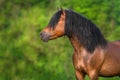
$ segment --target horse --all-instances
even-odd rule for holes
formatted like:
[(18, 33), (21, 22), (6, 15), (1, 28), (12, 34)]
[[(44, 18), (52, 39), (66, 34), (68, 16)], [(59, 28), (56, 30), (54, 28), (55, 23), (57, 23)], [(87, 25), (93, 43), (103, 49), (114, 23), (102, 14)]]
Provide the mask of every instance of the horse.
[(53, 15), (48, 24), (40, 33), (40, 36), (43, 41), (47, 42), (47, 41), (55, 39), (59, 37), (66, 36), (70, 41), (72, 45), (74, 51), (72, 59), (75, 70), (75, 72), (76, 80), (85, 80), (85, 76), (87, 75), (88, 76), (90, 80), (98, 80), (99, 75), (100, 76), (103, 77), (107, 77), (120, 76), (120, 41), (113, 41), (111, 42), (106, 40), (102, 34), (99, 28), (91, 21), (85, 17), (78, 13), (72, 10), (66, 9), (60, 9)]

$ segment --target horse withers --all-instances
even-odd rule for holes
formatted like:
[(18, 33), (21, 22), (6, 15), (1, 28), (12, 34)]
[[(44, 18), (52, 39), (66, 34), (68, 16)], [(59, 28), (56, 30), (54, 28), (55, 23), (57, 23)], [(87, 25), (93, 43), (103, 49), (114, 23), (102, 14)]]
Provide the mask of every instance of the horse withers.
[(47, 42), (48, 41), (65, 35), (66, 36), (68, 37), (74, 49), (74, 51), (73, 58), (72, 58), (75, 70), (76, 78), (78, 80), (84, 80), (86, 74), (87, 75), (88, 75), (90, 79), (91, 80), (98, 80), (98, 76), (109, 77), (116, 76), (120, 76), (120, 41), (116, 41), (110, 42), (106, 41), (101, 32), (94, 23), (77, 13), (71, 10), (65, 10), (61, 9), (56, 12), (51, 19), (47, 27), (44, 28), (40, 34), (40, 36), (42, 40)]

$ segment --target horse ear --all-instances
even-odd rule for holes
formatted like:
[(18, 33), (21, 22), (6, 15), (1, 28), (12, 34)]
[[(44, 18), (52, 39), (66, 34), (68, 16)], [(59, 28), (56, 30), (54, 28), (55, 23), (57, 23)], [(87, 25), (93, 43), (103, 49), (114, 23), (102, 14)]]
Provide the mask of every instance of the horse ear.
[(62, 15), (65, 15), (65, 10), (64, 12), (63, 8), (60, 8), (60, 10), (62, 13)]
[(63, 11), (63, 9), (64, 8), (60, 7), (60, 10)]
[(65, 12), (63, 8), (61, 7), (57, 7), (58, 11), (61, 11), (61, 14), (64, 15), (65, 15)]
[(57, 7), (58, 12), (59, 11), (63, 11), (62, 7)]
[(57, 10), (60, 11), (60, 9), (61, 8), (57, 7)]

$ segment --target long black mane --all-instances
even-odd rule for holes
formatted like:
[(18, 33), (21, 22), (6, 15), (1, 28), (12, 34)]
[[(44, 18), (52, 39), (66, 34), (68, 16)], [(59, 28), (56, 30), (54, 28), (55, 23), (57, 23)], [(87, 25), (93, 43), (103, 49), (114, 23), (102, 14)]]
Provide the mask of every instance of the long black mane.
[[(92, 52), (93, 52), (96, 47), (100, 46), (101, 48), (105, 48), (107, 44), (107, 42), (104, 38), (100, 31), (93, 22), (92, 22), (79, 14), (71, 10), (64, 10), (66, 15), (65, 26), (65, 35), (69, 37), (69, 38), (75, 36), (78, 40), (81, 45), (83, 45), (84, 49), (85, 47), (87, 51)], [(49, 26), (53, 28), (54, 28), (58, 21), (62, 12), (62, 10), (59, 11), (54, 15), (50, 21)]]

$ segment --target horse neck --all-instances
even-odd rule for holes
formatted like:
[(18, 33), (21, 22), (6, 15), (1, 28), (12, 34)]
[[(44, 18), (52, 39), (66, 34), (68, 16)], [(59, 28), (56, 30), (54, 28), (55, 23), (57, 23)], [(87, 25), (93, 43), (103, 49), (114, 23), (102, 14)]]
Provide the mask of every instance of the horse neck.
[(77, 39), (78, 38), (72, 37), (70, 38), (69, 39), (74, 49), (75, 53), (81, 53), (81, 51), (85, 50), (83, 46), (81, 46), (83, 45), (79, 43)]

